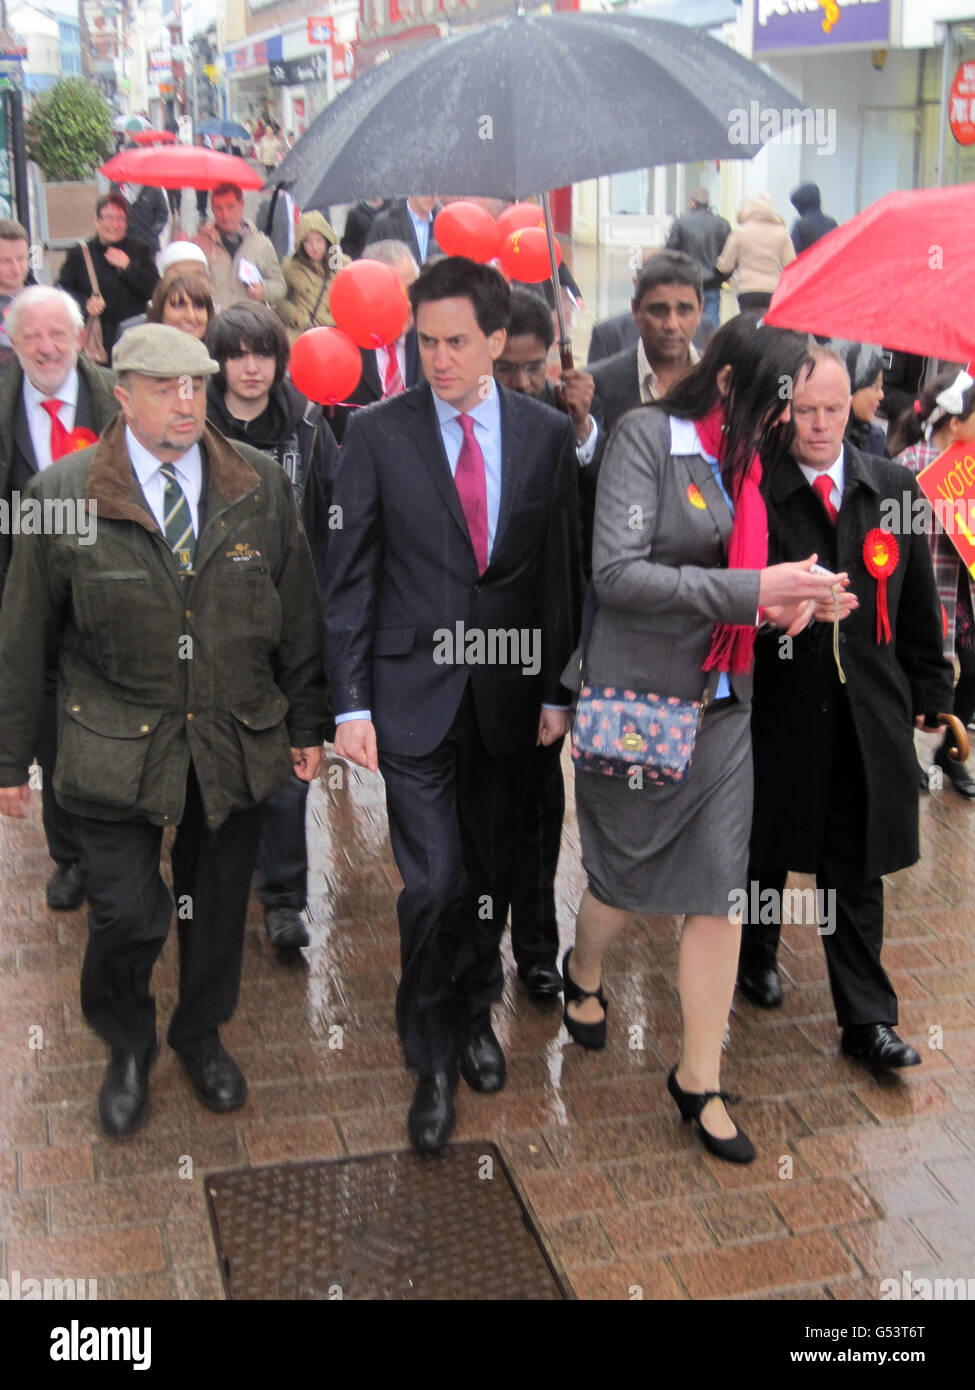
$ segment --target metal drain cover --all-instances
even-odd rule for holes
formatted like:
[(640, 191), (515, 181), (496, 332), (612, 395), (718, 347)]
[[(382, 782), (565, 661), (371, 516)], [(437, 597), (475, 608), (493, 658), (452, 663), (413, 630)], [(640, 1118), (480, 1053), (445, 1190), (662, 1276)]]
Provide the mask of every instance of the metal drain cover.
[(215, 1173), (207, 1179), (208, 1197), (227, 1298), (238, 1300), (558, 1300), (573, 1297), (566, 1280), (554, 1269), (495, 1145), (478, 1142), (449, 1146), (441, 1157), (427, 1160), (405, 1152)]

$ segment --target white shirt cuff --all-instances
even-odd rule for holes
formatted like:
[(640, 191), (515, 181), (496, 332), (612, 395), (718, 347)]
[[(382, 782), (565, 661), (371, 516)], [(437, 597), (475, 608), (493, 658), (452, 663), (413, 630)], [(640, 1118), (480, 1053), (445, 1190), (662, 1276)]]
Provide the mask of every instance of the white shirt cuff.
[(592, 426), (589, 436), (585, 441), (576, 445), (577, 462), (584, 468), (591, 462), (594, 455), (598, 432), (598, 424), (593, 417), (589, 416)]
[(336, 716), (335, 721), (336, 725), (353, 720), (367, 720), (371, 721), (371, 710), (358, 710), (344, 713)]

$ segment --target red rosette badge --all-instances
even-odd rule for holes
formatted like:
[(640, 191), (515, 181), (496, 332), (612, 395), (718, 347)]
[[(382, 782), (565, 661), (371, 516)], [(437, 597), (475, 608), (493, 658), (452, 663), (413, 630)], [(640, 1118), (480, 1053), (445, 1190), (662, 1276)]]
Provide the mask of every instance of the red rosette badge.
[(877, 644), (883, 639), (888, 643), (892, 640), (887, 601), (887, 581), (898, 563), (899, 551), (896, 537), (875, 527), (866, 534), (863, 549), (863, 557), (867, 571), (877, 582)]
[(78, 452), (98, 442), (98, 435), (87, 428), (78, 426), (69, 431), (65, 443), (65, 453)]

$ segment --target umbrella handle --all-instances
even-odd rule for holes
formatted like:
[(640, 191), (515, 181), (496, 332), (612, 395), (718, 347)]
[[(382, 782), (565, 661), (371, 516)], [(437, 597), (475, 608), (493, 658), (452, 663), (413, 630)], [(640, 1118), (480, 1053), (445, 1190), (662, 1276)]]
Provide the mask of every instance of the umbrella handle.
[(948, 747), (948, 756), (955, 762), (965, 763), (969, 756), (970, 749), (968, 732), (961, 720), (953, 714), (943, 714), (937, 714), (937, 723), (948, 726), (954, 739), (954, 745)]

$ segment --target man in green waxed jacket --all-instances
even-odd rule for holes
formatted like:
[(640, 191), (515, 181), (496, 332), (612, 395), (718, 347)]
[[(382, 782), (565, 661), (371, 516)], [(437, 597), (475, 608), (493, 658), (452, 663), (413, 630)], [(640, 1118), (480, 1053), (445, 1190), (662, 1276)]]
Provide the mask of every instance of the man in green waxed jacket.
[(89, 938), (80, 987), (85, 1017), (112, 1049), (98, 1108), (103, 1131), (120, 1139), (137, 1129), (147, 1114), (148, 1071), (156, 1049), (155, 1010), (148, 980), (171, 923), (172, 901), (158, 871), (163, 827), (178, 827), (171, 855), (180, 947), (180, 992), (168, 1033), (202, 1103), (221, 1112), (244, 1104), (247, 1083), (219, 1041), (218, 1026), (232, 1016), (239, 987), (247, 899), (260, 831), (262, 802), (296, 773), (310, 782), (320, 767), (326, 719), (320, 608), (312, 564), (288, 480), (278, 464), (246, 445), (233, 446), (205, 423), (205, 378), (218, 369), (200, 342), (166, 325), (144, 325), (123, 336), (116, 351), (117, 395), (122, 410), (95, 446), (60, 461), (32, 480), (24, 496), (0, 618), (0, 814), (23, 815), (46, 652), (57, 652), (59, 724), (54, 793), (74, 820), (88, 872)]

